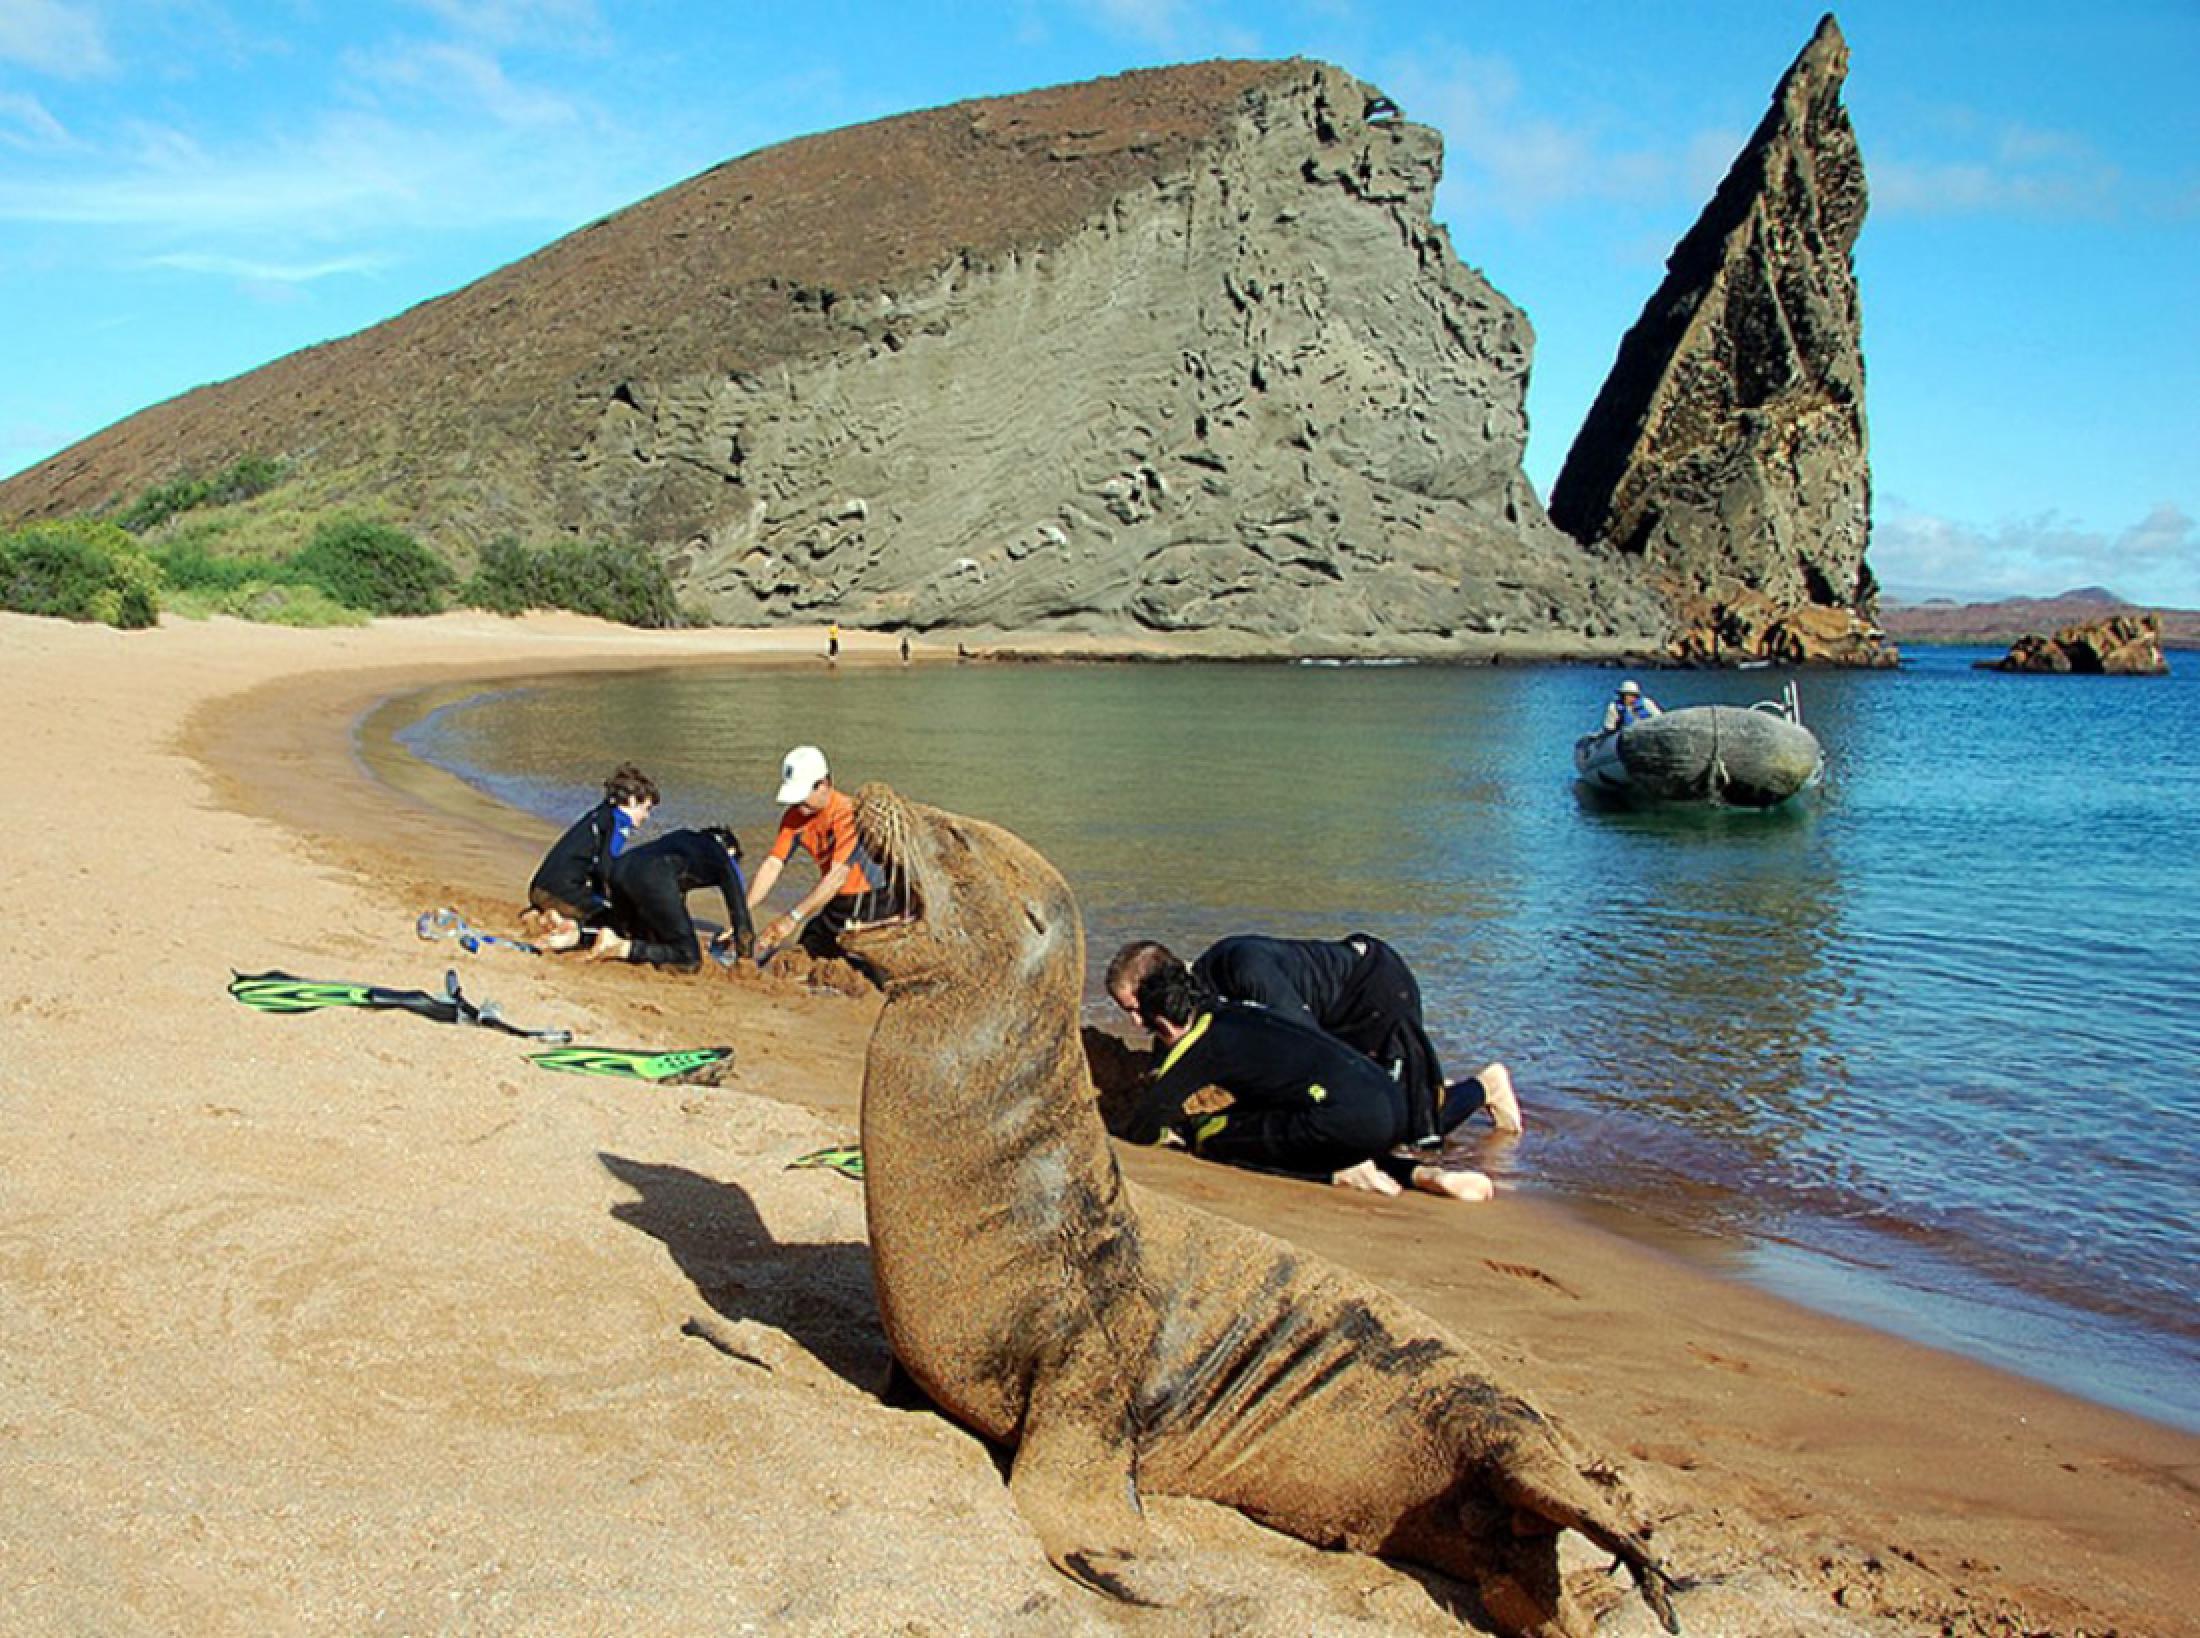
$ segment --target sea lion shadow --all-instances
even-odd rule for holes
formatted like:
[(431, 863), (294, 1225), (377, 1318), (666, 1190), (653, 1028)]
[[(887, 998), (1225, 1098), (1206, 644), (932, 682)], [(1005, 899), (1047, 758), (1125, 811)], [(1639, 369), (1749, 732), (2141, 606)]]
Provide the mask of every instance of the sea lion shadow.
[(825, 1369), (872, 1398), (887, 1395), (893, 1362), (876, 1306), (869, 1247), (861, 1242), (807, 1243), (776, 1240), (746, 1189), (681, 1167), (599, 1152), (599, 1163), (640, 1197), (611, 1207), (610, 1216), (659, 1240), (711, 1310), (729, 1322), (749, 1322), (781, 1333)]

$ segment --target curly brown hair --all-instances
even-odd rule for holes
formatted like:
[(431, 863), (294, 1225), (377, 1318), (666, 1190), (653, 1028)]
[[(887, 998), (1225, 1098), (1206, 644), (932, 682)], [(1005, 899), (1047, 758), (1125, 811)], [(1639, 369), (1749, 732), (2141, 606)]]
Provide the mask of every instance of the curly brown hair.
[(657, 785), (635, 765), (628, 763), (620, 765), (606, 781), (603, 788), (606, 800), (617, 806), (639, 801), (655, 806), (661, 799)]

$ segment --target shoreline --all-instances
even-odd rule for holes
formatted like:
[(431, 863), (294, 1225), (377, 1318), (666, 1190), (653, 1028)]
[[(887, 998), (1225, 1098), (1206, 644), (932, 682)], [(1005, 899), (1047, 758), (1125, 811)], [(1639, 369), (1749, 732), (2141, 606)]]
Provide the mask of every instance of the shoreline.
[[(5, 617), (0, 650), (24, 713), (9, 737), (66, 810), (121, 804), (111, 840), (71, 827), (56, 848), (70, 869), (30, 884), (27, 922), (47, 946), (2, 957), (40, 1095), (10, 1094), (0, 1300), (22, 1322), (93, 1289), (217, 1285), (224, 1299), (180, 1340), (148, 1324), (32, 1361), (0, 1388), (0, 1474), (35, 1483), (51, 1463), (119, 1502), (144, 1464), (198, 1505), (141, 1530), (78, 1500), (0, 1547), (0, 1610), (35, 1631), (69, 1609), (127, 1628), (133, 1593), (104, 1593), (88, 1553), (166, 1585), (196, 1517), (219, 1536), (336, 1490), (333, 1556), (283, 1559), (324, 1611), (351, 1610), (342, 1587), (417, 1588), (417, 1622), (450, 1565), (408, 1572), (362, 1540), (367, 1520), (449, 1494), (458, 1536), (512, 1567), (516, 1602), (468, 1583), (469, 1619), (614, 1610), (652, 1631), (780, 1608), (779, 1592), (816, 1581), (790, 1630), (870, 1630), (937, 1606), (948, 1630), (1009, 1630), (1020, 1600), (1043, 1598), (1051, 1630), (1184, 1630), (1079, 1593), (1038, 1563), (981, 1449), (936, 1418), (881, 1412), (855, 1381), (882, 1363), (861, 1251), (860, 1190), (783, 1160), (848, 1135), (874, 1005), (709, 975), (690, 980), (420, 946), (410, 915), (440, 902), (503, 930), (537, 848), (493, 802), (453, 814), (381, 778), (353, 733), (373, 701), (441, 682), (470, 691), (519, 674), (638, 666), (817, 663), (812, 633), (648, 635), (553, 616), (512, 623), (458, 615), (331, 636), (216, 624), (125, 635)], [(1956, 1611), (1982, 1631), (2174, 1630), (2190, 1611), (2200, 1439), (1786, 1302), (1594, 1228), (1559, 1205), (1510, 1197), (1478, 1210), (1373, 1201), (1140, 1152), (1127, 1174), (1366, 1271), (1485, 1351), (1497, 1369), (1622, 1462), (1686, 1572), (1725, 1579), (1681, 1604), (1692, 1631), (1935, 1630)], [(573, 1025), (600, 1043), (739, 1046), (731, 1088), (645, 1090), (533, 1074), (506, 1040), (369, 1014), (277, 1021), (239, 1012), (218, 993), (228, 968), (274, 964), (311, 976), (412, 983), (447, 964), (517, 1019)], [(1429, 1595), (1397, 1571), (1300, 1549), (1190, 1503), (1156, 1508), (1170, 1531), (1258, 1565), (1258, 1582), (1292, 1590), (1242, 1626), (1289, 1631), (1286, 1612), (1374, 1610), (1370, 1630), (1456, 1630)], [(574, 1477), (502, 1519), (503, 1484), (463, 1455), (544, 1454), (630, 1449), (664, 1494), (652, 1530), (605, 1517), (604, 1493)], [(298, 1423), (315, 1455), (199, 1495), (226, 1464), (222, 1426), (185, 1413), (201, 1388), (238, 1416)], [(190, 1088), (113, 1071), (95, 1018), (69, 996), (157, 978), (119, 1032)], [(39, 1411), (108, 1390), (142, 1404), (124, 1450)], [(785, 1433), (858, 1419), (866, 1449), (808, 1465), (741, 1411)], [(242, 1630), (258, 1571), (205, 1569), (207, 1630)], [(707, 1305), (742, 1328), (762, 1371), (681, 1337), (679, 1316)], [(450, 1185), (455, 1219), (386, 1220), (372, 1205), (413, 1194), (410, 1160)], [(327, 1151), (300, 1226), (254, 1209), (295, 1179), (271, 1161)], [(823, 1568), (831, 1549), (908, 1575), (887, 1606)], [(345, 1416), (383, 1425), (399, 1484), (370, 1484)], [(747, 1492), (787, 1545), (711, 1512), (716, 1485)], [(324, 1335), (303, 1311), (395, 1288), (397, 1313), (349, 1312)], [(212, 1253), (189, 1199), (240, 1179)], [(357, 1405), (344, 1390), (373, 1368), (420, 1381)], [(68, 943), (73, 891), (99, 913), (103, 939)], [(674, 1592), (632, 1577), (683, 1562), (708, 1572)], [(850, 661), (894, 664), (891, 639), (849, 635)], [(301, 1255), (360, 1213), (367, 1224), (340, 1255)], [(760, 1557), (727, 1570), (728, 1528)], [(134, 851), (174, 850), (169, 870), (139, 870)]]

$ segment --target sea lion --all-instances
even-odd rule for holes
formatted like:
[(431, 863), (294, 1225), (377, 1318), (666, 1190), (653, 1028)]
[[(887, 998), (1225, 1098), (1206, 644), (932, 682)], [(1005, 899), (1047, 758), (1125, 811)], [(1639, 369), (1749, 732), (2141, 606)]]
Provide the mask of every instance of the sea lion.
[(856, 823), (867, 850), (908, 888), (901, 919), (845, 931), (845, 941), (883, 977), (886, 1000), (868, 1049), (861, 1111), (867, 1214), (881, 1318), (898, 1363), (937, 1406), (988, 1439), (1014, 1448), (1010, 1493), (1055, 1566), (1087, 1586), (1136, 1602), (1173, 1603), (1181, 1582), (1143, 1523), (1140, 1492), (1212, 1499), (1305, 1541), (1430, 1566), (1475, 1588), (1488, 1619), (1504, 1634), (1581, 1638), (1590, 1625), (1560, 1583), (1556, 1535), (1571, 1527), (1619, 1557), (1668, 1630), (1677, 1632), (1665, 1570), (1611, 1493), (1611, 1470), (1580, 1465), (1546, 1417), (1496, 1383), (1436, 1324), (1354, 1276), (1281, 1242), (1126, 1183), (1098, 1114), (1078, 1024), (1085, 954), (1078, 909), (1064, 880), (1036, 851), (1003, 829), (911, 802), (878, 784), (859, 792)]

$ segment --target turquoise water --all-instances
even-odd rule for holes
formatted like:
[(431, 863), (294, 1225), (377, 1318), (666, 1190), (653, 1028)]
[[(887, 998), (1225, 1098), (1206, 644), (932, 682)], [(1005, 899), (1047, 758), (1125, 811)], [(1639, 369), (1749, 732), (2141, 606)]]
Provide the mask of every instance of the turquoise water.
[[(823, 744), (845, 786), (882, 777), (912, 796), (1009, 825), (1062, 867), (1086, 912), (1094, 1016), (1099, 966), (1124, 937), (1156, 934), (1187, 954), (1232, 930), (1332, 936), (1364, 928), (1397, 944), (1422, 976), (1433, 1031), (1455, 1073), (1500, 1056), (1512, 1067), (1533, 1125), (1503, 1164), (1511, 1181), (1704, 1248), (1748, 1277), (1811, 1302), (2193, 1429), (2200, 1422), (2200, 666), (2166, 680), (2009, 677), (1970, 670), (1976, 650), (1922, 650), (1897, 674), (1800, 676), (1805, 717), (1828, 749), (1826, 789), (1792, 812), (1625, 815), (1585, 810), (1570, 787), (1570, 742), (1599, 715), (1615, 676), (1598, 669), (1150, 665), (685, 672), (544, 681), (450, 705), (408, 731), (410, 748), (510, 803), (560, 821), (585, 808), (615, 761), (638, 760), (668, 792), (664, 824), (730, 819), (759, 855), (772, 833), (777, 760), (791, 741)], [(1778, 693), (1781, 673), (1648, 675), (1661, 704), (1740, 703)]]

